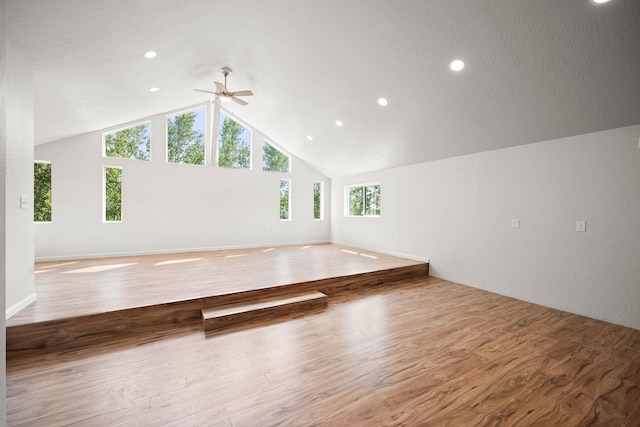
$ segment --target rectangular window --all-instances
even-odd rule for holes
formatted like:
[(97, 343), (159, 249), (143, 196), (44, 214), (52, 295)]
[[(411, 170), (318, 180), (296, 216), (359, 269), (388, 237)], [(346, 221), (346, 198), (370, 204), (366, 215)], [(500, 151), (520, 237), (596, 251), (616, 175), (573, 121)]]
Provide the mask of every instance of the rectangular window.
[(146, 160), (150, 160), (150, 123), (144, 123), (139, 125), (106, 134), (103, 134), (103, 155), (106, 157), (111, 157), (131, 159)]
[(291, 220), (290, 209), (290, 180), (284, 179), (280, 181), (280, 220)]
[(219, 122), (218, 166), (227, 168), (246, 169), (251, 169), (251, 131), (225, 115), (220, 111)]
[(323, 220), (323, 182), (319, 181), (315, 181), (313, 184), (313, 203), (314, 219), (319, 220)]
[(50, 162), (35, 161), (34, 166), (34, 222), (51, 222), (52, 218), (52, 207), (51, 209), (52, 193), (51, 174), (52, 166)]
[(371, 185), (364, 187), (365, 196), (364, 199), (364, 216), (380, 216), (380, 185)]
[(290, 160), (288, 156), (277, 149), (265, 141), (263, 141), (263, 171), (268, 171), (281, 172), (288, 173)]
[(122, 168), (118, 167), (104, 167), (104, 211), (105, 215), (104, 220), (107, 222), (118, 222), (122, 220)]
[(205, 108), (196, 110), (173, 116), (167, 118), (167, 162), (173, 163), (205, 165), (205, 148), (204, 144), (205, 138)]
[(346, 214), (349, 216), (380, 216), (380, 184), (373, 184), (371, 185), (361, 185), (347, 186), (345, 191), (347, 206)]

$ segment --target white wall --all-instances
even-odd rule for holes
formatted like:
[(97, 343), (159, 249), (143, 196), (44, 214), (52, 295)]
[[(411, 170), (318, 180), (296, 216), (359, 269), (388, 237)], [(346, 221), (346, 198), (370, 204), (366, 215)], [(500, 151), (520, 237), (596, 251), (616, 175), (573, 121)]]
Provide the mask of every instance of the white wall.
[[(166, 163), (166, 114), (161, 114), (140, 121), (151, 120), (151, 161), (108, 158), (102, 157), (102, 135), (107, 129), (35, 147), (35, 159), (52, 161), (52, 222), (36, 224), (36, 259), (39, 260), (212, 249), (329, 242), (329, 220), (315, 221), (313, 217), (313, 181), (324, 181), (328, 208), (330, 195), (330, 181), (298, 159), (292, 158), (290, 174), (262, 171), (262, 133), (253, 130), (252, 171), (219, 168), (213, 164), (203, 166)], [(123, 166), (123, 221), (119, 223), (103, 223), (102, 183), (104, 166)], [(292, 179), (292, 221), (279, 221), (279, 187), (280, 179)]]
[[(6, 5), (4, 0), (0, 0), (0, 196), (0, 306), (4, 307), (6, 300), (6, 216), (6, 199), (5, 195), (6, 183), (6, 143), (7, 139), (6, 130), (6, 92), (5, 87), (6, 71)], [(0, 316), (0, 426), (6, 426), (6, 324), (4, 316)]]
[[(31, 202), (24, 210), (20, 206), (20, 195), (30, 196), (33, 192), (33, 115), (32, 74), (31, 65), (13, 49), (6, 37), (6, 6), (4, 1), (0, 1), (0, 229), (0, 302), (7, 308), (7, 315), (12, 309), (17, 310), (35, 297), (35, 290), (33, 272), (34, 251), (33, 211)], [(6, 398), (5, 319), (2, 315), (0, 327), (0, 425), (6, 425)]]
[[(34, 279), (34, 237), (33, 214), (33, 145), (34, 141), (33, 88), (32, 66), (7, 42), (6, 49), (5, 89), (6, 97), (6, 156), (4, 164), (6, 177), (4, 197), (6, 204), (4, 211), (6, 216), (5, 232), (6, 236), (6, 317), (11, 316), (36, 299)], [(26, 206), (21, 207), (21, 197), (26, 198)]]
[[(331, 238), (333, 242), (421, 259), (430, 259), (432, 275), (538, 304), (640, 329), (640, 126), (624, 128), (387, 170), (369, 174), (332, 180)], [(343, 215), (345, 185), (373, 181), (381, 181), (382, 214), (380, 218), (348, 218)], [(576, 220), (586, 220), (586, 233), (576, 232)], [(511, 219), (520, 219), (520, 229), (512, 229)]]

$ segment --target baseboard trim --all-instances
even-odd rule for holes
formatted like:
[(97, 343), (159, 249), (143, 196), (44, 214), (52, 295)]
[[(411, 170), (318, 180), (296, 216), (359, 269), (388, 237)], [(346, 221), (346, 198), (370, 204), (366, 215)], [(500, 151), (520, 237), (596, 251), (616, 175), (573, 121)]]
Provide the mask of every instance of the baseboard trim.
[(388, 251), (377, 248), (372, 248), (350, 244), (345, 242), (333, 241), (329, 242), (336, 245), (350, 247), (355, 249), (373, 252), (379, 253), (387, 255), (392, 256), (424, 262), (431, 263), (429, 258), (420, 257), (408, 254), (397, 252), (392, 251)]
[(37, 292), (30, 295), (6, 310), (6, 319), (8, 319), (29, 305), (37, 300)]
[(320, 241), (289, 242), (271, 243), (267, 243), (240, 245), (217, 246), (211, 247), (187, 248), (162, 249), (158, 250), (140, 251), (128, 251), (112, 253), (99, 253), (53, 256), (36, 257), (34, 262), (66, 261), (71, 260), (101, 258), (107, 258), (127, 256), (153, 255), (178, 253), (201, 252), (226, 250), (245, 249), (250, 249), (270, 247), (301, 246), (309, 245), (326, 244), (330, 243), (327, 239)]

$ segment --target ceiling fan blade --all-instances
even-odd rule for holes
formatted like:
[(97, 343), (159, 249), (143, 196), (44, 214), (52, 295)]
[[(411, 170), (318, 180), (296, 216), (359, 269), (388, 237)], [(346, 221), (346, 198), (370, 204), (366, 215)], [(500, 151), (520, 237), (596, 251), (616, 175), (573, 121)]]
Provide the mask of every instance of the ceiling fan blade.
[(224, 84), (216, 81), (217, 82), (214, 82), (220, 93), (227, 93), (226, 88)]
[(232, 97), (233, 96), (252, 96), (253, 94), (254, 93), (250, 90), (241, 90), (243, 91), (239, 91), (231, 92)]
[(248, 102), (234, 96), (233, 97), (232, 95), (231, 100), (243, 106), (247, 105), (248, 103)]
[(217, 95), (219, 95), (219, 93), (207, 90), (195, 89), (194, 90), (194, 91), (205, 92), (205, 93), (209, 93)]

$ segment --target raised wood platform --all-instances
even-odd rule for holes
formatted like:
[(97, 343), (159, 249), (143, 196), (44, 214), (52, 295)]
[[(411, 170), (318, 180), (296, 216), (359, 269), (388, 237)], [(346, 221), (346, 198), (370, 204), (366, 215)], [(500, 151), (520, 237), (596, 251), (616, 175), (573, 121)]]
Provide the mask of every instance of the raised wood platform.
[(7, 357), (11, 358), (40, 349), (78, 348), (125, 335), (157, 333), (161, 337), (172, 326), (202, 322), (202, 307), (224, 307), (236, 304), (245, 304), (268, 298), (285, 298), (289, 295), (317, 291), (330, 296), (367, 287), (383, 285), (409, 278), (428, 277), (429, 264), (386, 255), (367, 252), (327, 244), (310, 246), (267, 248), (84, 260), (41, 263), (36, 264), (36, 289), (39, 300), (7, 321)]
[(209, 333), (222, 331), (229, 328), (249, 324), (253, 322), (299, 313), (309, 312), (327, 306), (327, 295), (317, 291), (313, 291), (302, 294), (295, 295), (274, 299), (272, 298), (247, 304), (237, 304), (230, 306), (218, 306), (202, 308), (203, 325), (205, 332)]

